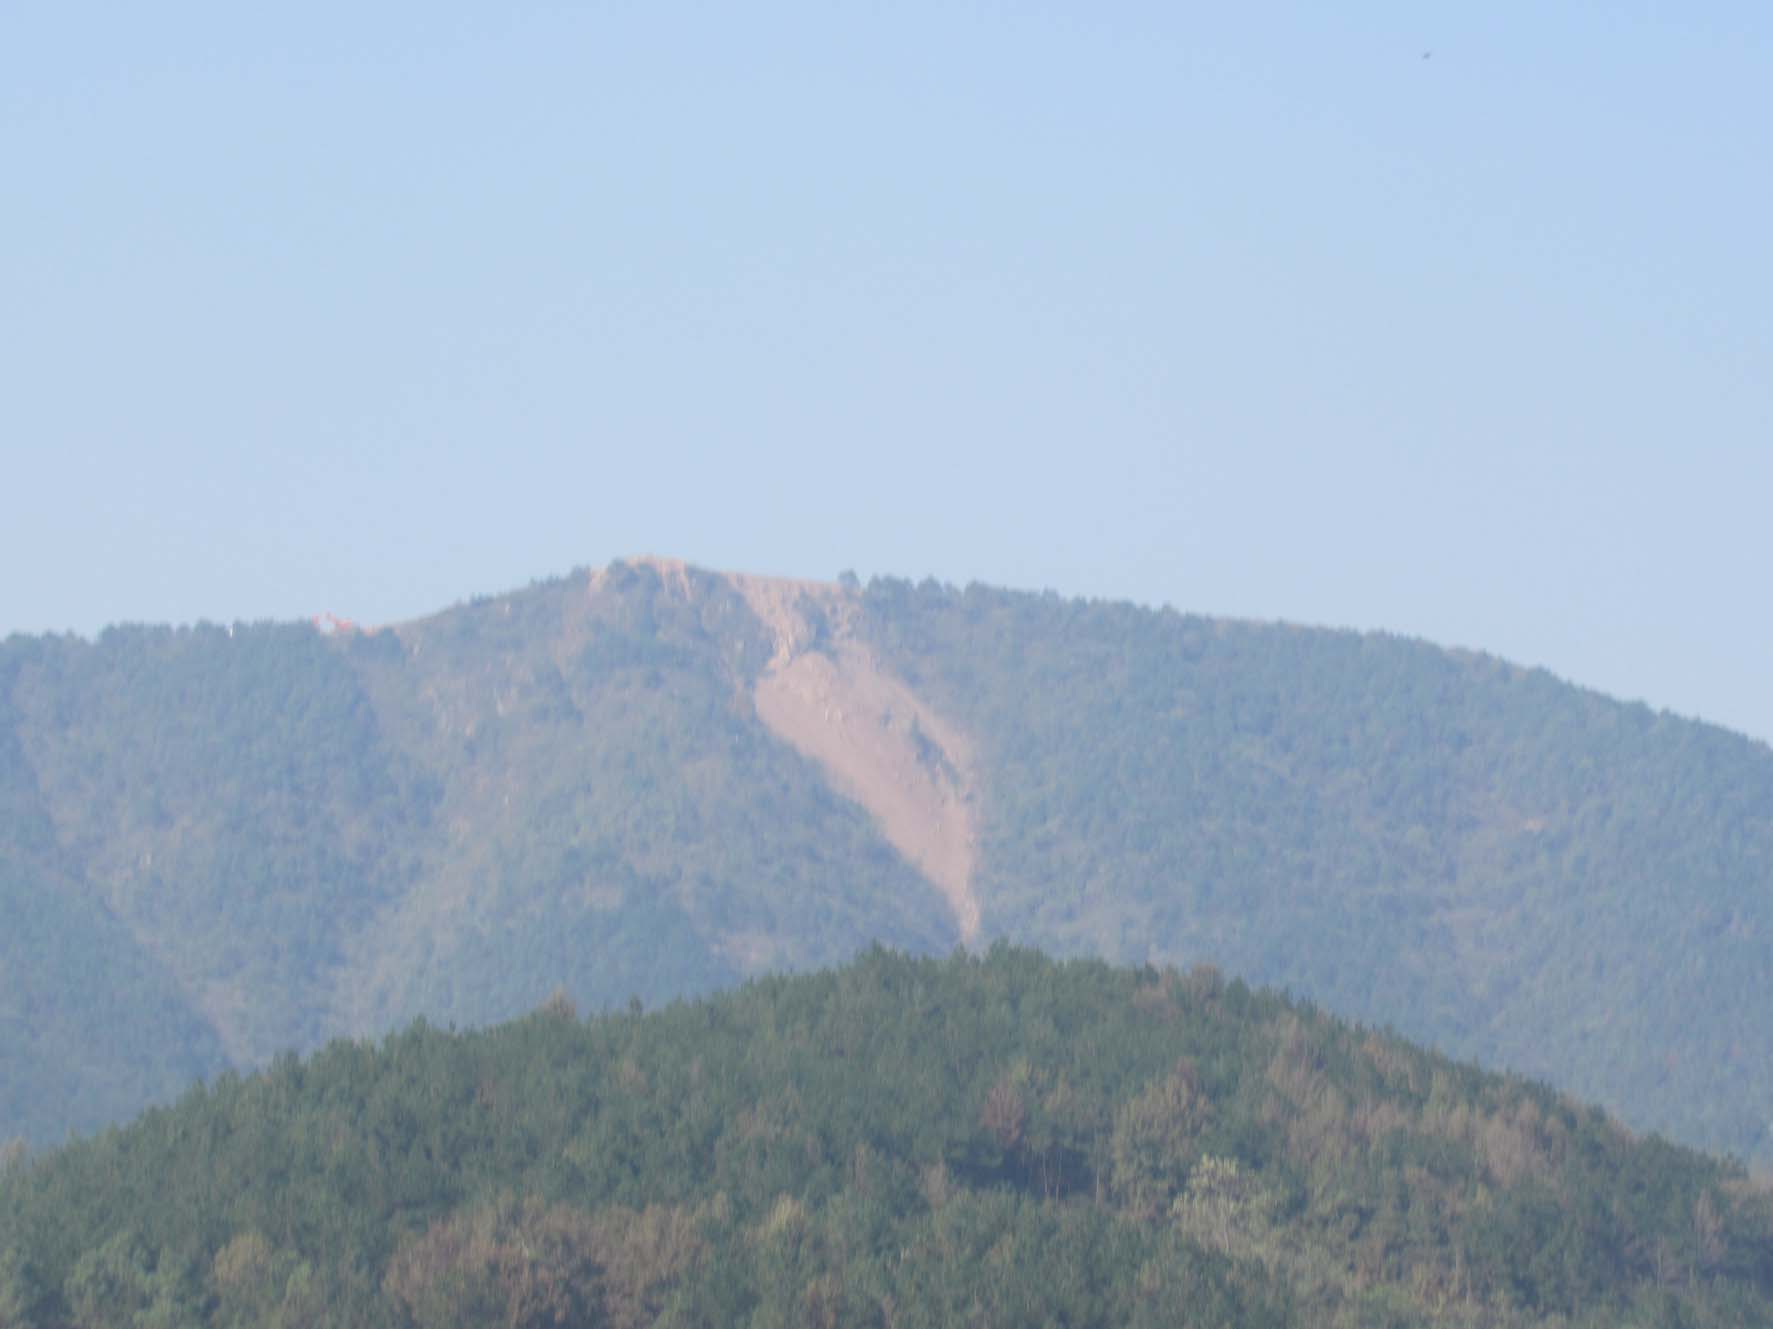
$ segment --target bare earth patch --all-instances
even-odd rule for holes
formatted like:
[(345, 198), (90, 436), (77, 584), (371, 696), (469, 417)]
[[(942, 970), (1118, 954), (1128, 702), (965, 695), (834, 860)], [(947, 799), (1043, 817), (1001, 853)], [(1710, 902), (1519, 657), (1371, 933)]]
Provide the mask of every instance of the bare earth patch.
[[(978, 934), (982, 914), (972, 886), (975, 852), (976, 765), (971, 745), (961, 733), (885, 669), (853, 633), (856, 595), (834, 584), (731, 574), (726, 579), (774, 636), (776, 652), (752, 693), (757, 715), (774, 734), (819, 765), (835, 788), (869, 812), (889, 843), (945, 896), (963, 941), (970, 944)], [(657, 568), (667, 585), (689, 586), (680, 563), (637, 559)]]

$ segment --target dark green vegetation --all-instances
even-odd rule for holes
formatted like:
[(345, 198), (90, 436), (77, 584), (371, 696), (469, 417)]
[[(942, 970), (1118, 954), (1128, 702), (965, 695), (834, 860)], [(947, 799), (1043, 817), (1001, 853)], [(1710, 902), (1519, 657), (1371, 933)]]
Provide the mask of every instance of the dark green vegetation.
[(373, 1048), (347, 1041), (244, 1080), (231, 1075), (134, 1124), (18, 1167), (0, 1183), (0, 1326), (125, 1325), (1107, 1326), (1734, 1325), (1773, 1323), (1773, 1196), (1730, 1166), (1624, 1130), (1540, 1086), (1480, 1072), (1197, 970), (1125, 970), (995, 947), (986, 957), (920, 961), (874, 950), (841, 971), (756, 982), (723, 997), (579, 1023), (563, 1000), (490, 1033), (446, 1034), (420, 1024)]
[[(531, 1009), (558, 986), (586, 1010), (705, 992), (769, 970), (837, 964), (874, 940), (915, 952), (947, 952), (958, 937), (949, 907), (825, 774), (760, 724), (751, 695), (782, 643), (734, 583), (716, 574), (624, 563), (459, 608), (391, 631), (327, 636), (297, 625), (114, 629), (95, 641), (15, 637), (0, 647), (0, 905), (15, 924), (0, 930), (0, 1135), (49, 1142), (122, 1118), (200, 1075), (408, 1023), (479, 1025)], [(1462, 1055), (1537, 1075), (1604, 1102), (1630, 1124), (1773, 1163), (1766, 1110), (1773, 1087), (1773, 751), (1734, 734), (1612, 701), (1495, 660), (1388, 637), (1231, 622), (1041, 596), (880, 580), (821, 600), (799, 652), (864, 649), (972, 742), (981, 944), (998, 938), (1127, 963), (1211, 963)]]

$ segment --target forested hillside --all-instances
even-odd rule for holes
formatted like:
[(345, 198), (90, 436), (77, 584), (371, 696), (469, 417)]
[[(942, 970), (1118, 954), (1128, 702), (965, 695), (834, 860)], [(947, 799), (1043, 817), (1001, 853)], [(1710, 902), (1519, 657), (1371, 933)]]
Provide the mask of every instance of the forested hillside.
[(377, 631), (324, 632), (305, 624), (115, 628), (95, 640), (14, 637), (0, 646), (0, 896), (17, 925), (0, 931), (0, 1135), (46, 1143), (120, 1119), (197, 1077), (409, 1022), (478, 1026), (531, 1009), (557, 987), (588, 1011), (711, 991), (753, 975), (839, 963), (872, 942), (938, 955), (998, 939), (1132, 963), (1211, 963), (1450, 1050), (1597, 1097), (1634, 1126), (1773, 1163), (1765, 1106), (1773, 1086), (1773, 751), (1733, 734), (1613, 701), (1493, 659), (1388, 637), (1245, 623), (931, 582), (775, 583), (636, 559)]
[(1253, 981), (1284, 985), (1332, 1008), (1485, 1062), (1548, 1077), (1611, 1105), (1634, 1123), (1773, 1163), (1767, 1106), (1773, 1091), (1773, 751), (1734, 733), (1614, 701), (1496, 659), (1392, 637), (1227, 621), (988, 590), (876, 581), (864, 596), (866, 630), (888, 661), (975, 738), (990, 779), (979, 853), (986, 934), (1128, 962), (1209, 960)]
[(940, 897), (809, 764), (758, 726), (742, 685), (770, 654), (767, 631), (711, 577), (698, 604), (668, 593), (650, 569), (618, 574), (594, 601), (579, 578), (460, 608), (396, 631), (325, 636), (307, 625), (110, 629), (98, 640), (13, 638), (0, 653), (0, 698), (9, 699), (10, 803), (62, 872), (12, 853), (2, 883), (34, 900), (32, 927), (0, 937), (7, 966), (41, 978), (27, 1009), (1, 1029), (10, 1103), (0, 1133), (51, 1141), (119, 1119), (204, 1072), (261, 1065), (282, 1049), (311, 1049), (334, 1034), (381, 1031), (416, 1017), (473, 1025), (515, 1015), (561, 984), (589, 1008), (703, 992), (766, 969), (835, 963), (873, 941), (945, 951), (957, 936)]
[(1127, 970), (994, 947), (985, 957), (917, 960), (874, 950), (841, 971), (755, 982), (726, 997), (579, 1022), (563, 998), (511, 1026), (468, 1035), (415, 1026), (375, 1047), (345, 1041), (245, 1080), (229, 1076), (142, 1120), (0, 1176), (0, 1325), (726, 1326), (1316, 1326), (1741, 1325), (1773, 1323), (1773, 1196), (1734, 1168), (1625, 1130), (1539, 1085), (1483, 1073), (1221, 978), (1215, 970)]

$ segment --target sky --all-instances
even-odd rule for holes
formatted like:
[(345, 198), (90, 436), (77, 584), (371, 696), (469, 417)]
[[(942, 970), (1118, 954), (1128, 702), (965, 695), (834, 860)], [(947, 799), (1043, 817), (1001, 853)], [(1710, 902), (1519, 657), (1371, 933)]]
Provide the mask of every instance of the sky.
[(1044, 589), (1239, 617), (1379, 629), (1487, 651), (1607, 692), (1772, 739), (1773, 399), (1773, 5), (1754, 3), (1283, 3), (653, 3), (104, 4), (8, 6), (0, 36), (0, 632), (95, 631), (110, 623), (342, 616), (387, 623), (629, 554), (659, 553), (722, 569), (830, 579), (843, 571)]

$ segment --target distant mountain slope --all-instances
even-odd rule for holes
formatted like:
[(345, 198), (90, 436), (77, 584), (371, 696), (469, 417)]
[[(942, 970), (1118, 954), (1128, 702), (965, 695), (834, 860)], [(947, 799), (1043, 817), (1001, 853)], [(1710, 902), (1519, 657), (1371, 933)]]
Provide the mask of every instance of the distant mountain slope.
[(350, 966), (341, 986), (346, 1029), (375, 1031), (415, 1016), (477, 1024), (530, 1008), (558, 984), (592, 1007), (703, 991), (767, 969), (835, 963), (876, 938), (912, 948), (948, 948), (956, 938), (937, 891), (889, 848), (863, 811), (833, 791), (812, 765), (759, 724), (749, 695), (774, 653), (771, 634), (723, 577), (627, 566), (472, 605), (386, 633), (337, 642), (364, 682), (390, 745), (414, 759), (441, 791), (416, 884), (349, 941)]
[(561, 1001), (504, 1028), (458, 1036), (418, 1025), (376, 1047), (345, 1041), (245, 1081), (231, 1077), (135, 1124), (0, 1176), (0, 1322), (23, 1329), (78, 1324), (461, 1326), (1002, 1326), (1420, 1327), (1594, 1329), (1618, 1325), (1741, 1326), (1773, 1323), (1773, 1195), (1731, 1166), (1657, 1141), (1635, 1141), (1604, 1115), (1536, 1085), (1482, 1073), (1199, 970), (1118, 970), (995, 947), (985, 955), (921, 961), (873, 950), (839, 971), (763, 981), (703, 1002), (579, 1023)]
[[(757, 721), (750, 692), (773, 658), (773, 636), (722, 577), (621, 567), (470, 605), (385, 633), (324, 635), (305, 625), (110, 629), (97, 641), (12, 638), (0, 652), (7, 688), (4, 732), (64, 874), (31, 868), (22, 886), (134, 950), (132, 965), (162, 975), (201, 1022), (128, 1075), (104, 1056), (61, 1079), (32, 1072), (46, 1039), (72, 1064), (88, 1063), (113, 1030), (110, 993), (77, 985), (104, 950), (72, 924), (50, 929), (84, 961), (60, 970), (66, 985), (0, 1034), (16, 1106), (0, 1129), (47, 1141), (110, 1122), (184, 1083), (166, 1073), (263, 1064), (281, 1049), (314, 1047), (332, 1034), (376, 1032), (417, 1017), (475, 1025), (527, 1010), (558, 986), (592, 1008), (704, 991), (768, 969), (835, 963), (873, 941), (946, 951), (959, 937), (944, 899), (809, 762)], [(0, 962), (32, 972), (31, 929), (0, 935)], [(86, 1092), (123, 1075), (128, 1091)]]
[[(50, 1141), (167, 1093), (169, 1069), (204, 1071), (412, 1019), (477, 1025), (531, 1008), (557, 987), (590, 1009), (705, 991), (766, 970), (836, 963), (873, 940), (925, 953), (1000, 938), (1129, 962), (1212, 961), (1458, 1053), (1525, 1070), (1601, 1099), (1635, 1124), (1773, 1163), (1765, 1111), (1773, 1085), (1773, 750), (1723, 731), (1621, 704), (1495, 660), (1388, 637), (1223, 621), (1045, 596), (882, 580), (860, 587), (730, 576), (635, 559), (377, 632), (322, 633), (304, 625), (113, 629), (97, 640), (13, 638), (0, 647), (0, 790), (18, 819), (2, 857), (11, 893), (39, 901), (34, 931), (0, 935), (0, 965), (34, 976), (30, 1011), (0, 1023), (9, 1088), (0, 1130)], [(145, 1003), (76, 979), (99, 956)], [(76, 957), (46, 970), (44, 936)]]
[(1255, 981), (1283, 984), (1349, 1014), (1488, 1062), (1544, 1076), (1605, 1101), (1633, 1122), (1770, 1162), (1768, 1108), (1773, 1085), (1773, 750), (1732, 733), (1611, 700), (1497, 660), (1392, 637), (1235, 622), (994, 591), (875, 581), (863, 598), (865, 629), (885, 660), (975, 738), (989, 782), (980, 856), (986, 934), (1126, 961), (1209, 959)]
[[(137, 1112), (145, 1100), (171, 1097), (197, 1078), (220, 1070), (227, 1064), (214, 1030), (184, 997), (172, 977), (105, 908), (68, 878), (35, 780), (9, 727), (0, 723), (0, 978), (0, 1144), (14, 1131), (55, 1141), (71, 1126), (124, 1118)], [(83, 1119), (66, 1109), (81, 1104)]]

